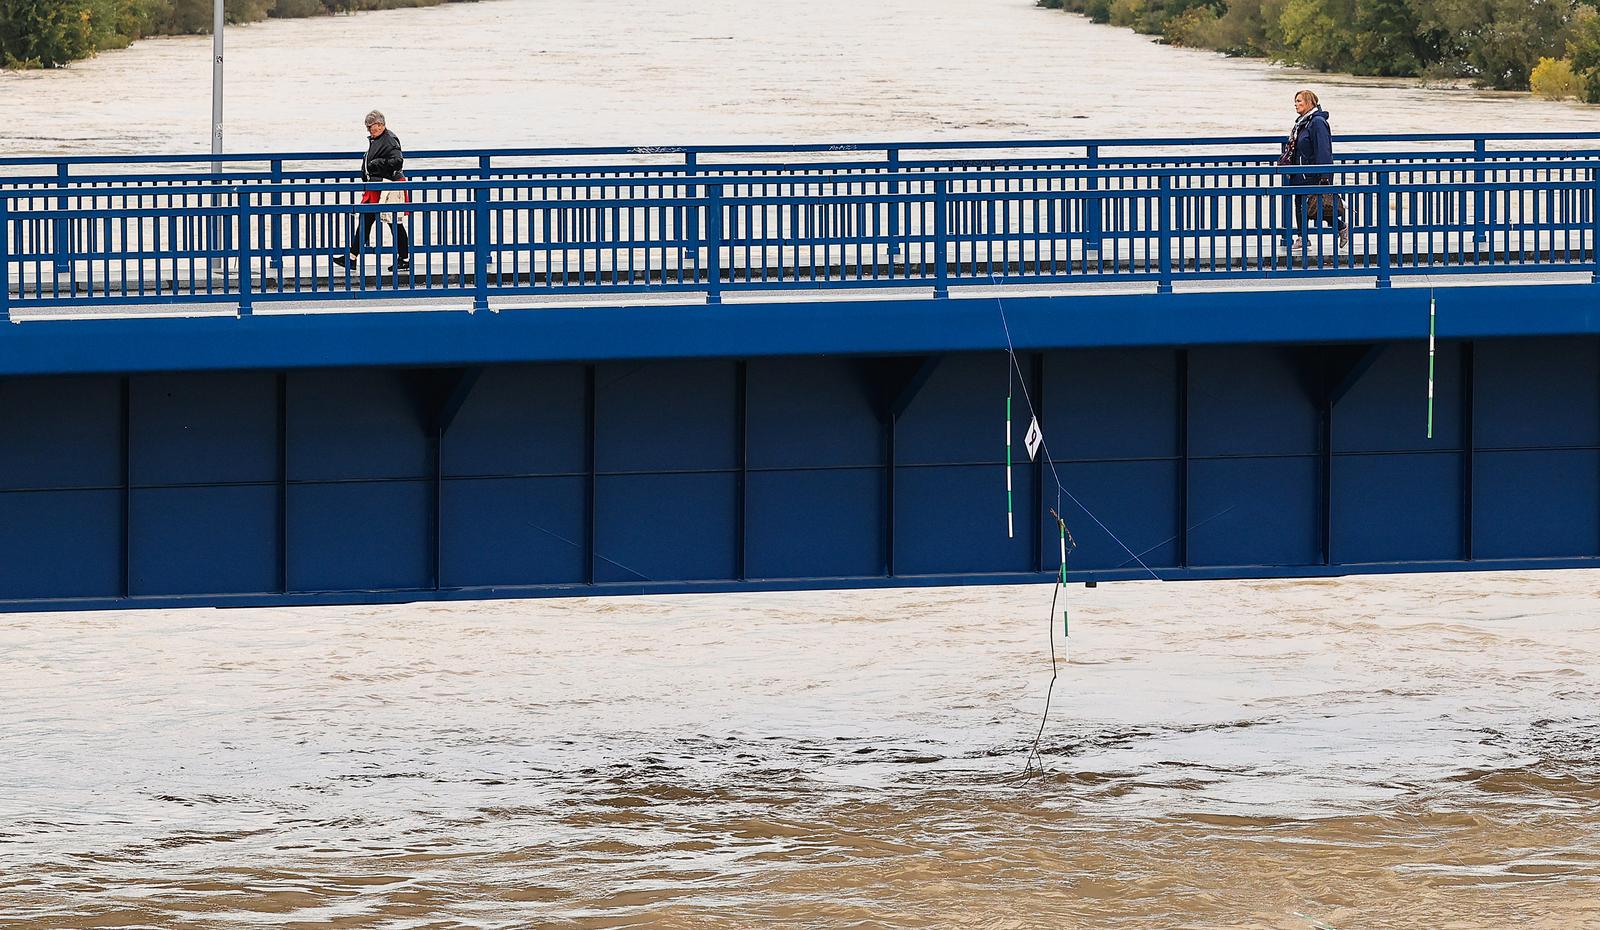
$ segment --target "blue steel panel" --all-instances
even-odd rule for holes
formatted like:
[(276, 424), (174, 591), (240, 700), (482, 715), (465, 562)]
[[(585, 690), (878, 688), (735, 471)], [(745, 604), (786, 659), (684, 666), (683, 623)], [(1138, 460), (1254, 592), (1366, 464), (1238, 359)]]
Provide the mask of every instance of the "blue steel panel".
[(110, 486), (122, 484), (120, 379), (103, 377), (70, 377), (0, 380), (0, 489)]
[(423, 477), (433, 473), (428, 444), (419, 416), (417, 400), (401, 372), (385, 370), (344, 369), (290, 373), (287, 380), (288, 467), (290, 479), (307, 481)]
[(266, 592), (278, 590), (279, 493), (276, 485), (139, 489), (132, 492), (130, 587), (134, 595), (157, 595)]
[(1318, 505), (1320, 494), (1320, 460), (1313, 456), (1298, 457), (1197, 460), (1190, 463), (1189, 564), (1207, 566), (1304, 565), (1321, 562)]
[(596, 468), (605, 472), (644, 472), (660, 470), (733, 468), (737, 466), (735, 363), (722, 361), (679, 361), (600, 365), (596, 374)]
[(1052, 454), (1058, 461), (1168, 457), (1179, 455), (1177, 352), (1165, 349), (1125, 349), (1121, 350), (1083, 350), (1048, 354), (1045, 360), (1042, 421)]
[(883, 430), (858, 371), (862, 362), (828, 358), (811, 359), (765, 359), (750, 361), (747, 371), (747, 399), (748, 407), (747, 455), (750, 467), (881, 466), (884, 454)]
[(1008, 539), (1004, 468), (998, 465), (901, 467), (896, 470), (895, 533), (895, 570), (898, 575), (1032, 571), (1034, 515), (1038, 512), (1032, 491), (1032, 465), (1018, 465), (1014, 471), (1016, 537)]
[[(0, 342), (0, 375), (185, 370), (203, 355), (208, 369), (269, 369), (340, 365), (422, 366), (631, 359), (790, 356), (843, 353), (873, 355), (1004, 349), (993, 299), (908, 297), (868, 301), (772, 300), (665, 312), (658, 306), (585, 307), (488, 314), (445, 312), (272, 314), (239, 318), (197, 317), (43, 320), (12, 328)], [(1426, 320), (1427, 291), (1408, 288), (1377, 290), (1339, 288), (1287, 293), (1281, 290), (1109, 295), (1072, 294), (1007, 300), (1006, 309), (1018, 350), (1078, 347), (1252, 344), (1415, 340), (1419, 313)], [(1600, 332), (1591, 284), (1439, 288), (1441, 339), (1481, 339), (1534, 334), (1565, 336)], [(1542, 301), (1538, 314), (1509, 309), (1531, 297)]]
[(726, 474), (699, 474), (602, 476), (596, 480), (595, 576), (597, 581), (658, 581), (731, 579), (736, 572), (735, 527), (737, 476)]
[(122, 493), (115, 490), (0, 492), (0, 599), (59, 597), (106, 597), (120, 594), (122, 562)]
[(443, 484), (441, 579), (442, 586), (478, 586), (523, 584), (582, 583), (586, 576), (586, 478), (568, 477), (488, 479), (451, 479)]
[(1222, 455), (1263, 455), (1309, 453), (1320, 449), (1320, 432), (1318, 411), (1306, 395), (1304, 376), (1287, 350), (1273, 347), (1219, 347), (1193, 350), (1190, 365), (1190, 449), (1193, 456)]
[(130, 470), (134, 485), (152, 485), (276, 481), (279, 473), (276, 376), (271, 373), (212, 372), (137, 376), (129, 380)]
[(1535, 451), (1480, 452), (1475, 456), (1473, 477), (1475, 504), (1473, 530), (1474, 556), (1481, 559), (1506, 558), (1539, 558), (1600, 555), (1600, 453), (1590, 449)]
[(1573, 338), (1569, 339), (1507, 340), (1479, 343), (1474, 367), (1476, 418), (1474, 422), (1474, 438), (1477, 448), (1600, 445), (1600, 343), (1593, 339)]
[(753, 578), (856, 577), (884, 574), (882, 505), (884, 476), (882, 468), (802, 471), (752, 472), (748, 480), (747, 525), (748, 529), (747, 574)]
[(556, 365), (548, 366), (498, 366), (485, 369), (446, 433), (443, 450), (444, 468), (446, 476), (536, 475), (569, 474), (586, 471), (588, 450), (585, 423), (586, 370), (582, 366)]
[(289, 588), (296, 591), (421, 588), (430, 586), (432, 483), (419, 481), (394, 481), (290, 485), (288, 530)]
[(1427, 439), (1427, 353), (1425, 343), (1401, 343), (1389, 345), (1373, 365), (1333, 408), (1334, 451), (1395, 452), (1461, 448), (1461, 413), (1460, 366), (1464, 346), (1456, 343), (1439, 343), (1436, 354), (1434, 420), (1434, 439)]
[[(950, 355), (943, 359), (899, 420), (896, 429), (896, 459), (899, 464), (956, 464), (1004, 461), (1004, 435), (1009, 359), (1004, 353)], [(1019, 454), (1028, 422), (1021, 386), (1013, 388), (1013, 454)]]
[(1462, 453), (1427, 453), (1336, 456), (1333, 466), (1332, 560), (1339, 563), (1354, 563), (1459, 560), (1462, 556)]
[[(1068, 498), (1060, 511), (1079, 547), (1069, 557), (1069, 573), (1075, 569), (1139, 567), (1123, 544), (1148, 566), (1159, 569), (1179, 563), (1179, 487), (1181, 464), (1173, 461), (1070, 463), (1059, 467), (1063, 484), (1122, 544), (1114, 539)], [(1045, 566), (1047, 570), (1058, 565), (1059, 530), (1045, 508), (1055, 506), (1053, 485), (1047, 472), (1044, 487), (1043, 523)]]

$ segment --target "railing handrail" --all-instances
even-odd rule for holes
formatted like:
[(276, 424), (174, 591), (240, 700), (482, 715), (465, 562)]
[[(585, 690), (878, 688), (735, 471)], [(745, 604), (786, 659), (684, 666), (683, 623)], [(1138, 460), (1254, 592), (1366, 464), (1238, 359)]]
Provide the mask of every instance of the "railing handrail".
[[(1276, 145), (1285, 139), (1282, 134), (1225, 136), (991, 140), (876, 140), (842, 143), (774, 143), (683, 145), (524, 147), (476, 149), (420, 149), (406, 154), (411, 159), (531, 158), (552, 156), (734, 154), (992, 150), (996, 149), (1202, 147), (1226, 145)], [(362, 153), (356, 149), (343, 151), (211, 153), (121, 154), (0, 156), (0, 166), (35, 165), (279, 162), (357, 160)], [(1496, 142), (1517, 141), (1600, 140), (1600, 131), (1540, 131), (1536, 132), (1383, 133), (1340, 134), (1336, 139), (1341, 144), (1471, 141)]]
[[(1351, 165), (1232, 165), (1224, 171), (1202, 166), (1164, 166), (1140, 168), (1057, 168), (1008, 171), (958, 171), (948, 172), (888, 171), (868, 176), (856, 174), (721, 173), (709, 172), (667, 179), (674, 186), (773, 184), (932, 183), (936, 178), (953, 181), (1072, 180), (1083, 178), (1162, 178), (1227, 176), (1388, 175), (1446, 170), (1464, 173), (1478, 169), (1498, 171), (1550, 169), (1600, 170), (1600, 156), (1554, 164), (1541, 161), (1452, 162), (1447, 170), (1432, 162), (1404, 162)], [(580, 188), (609, 188), (621, 186), (615, 177), (453, 179), (436, 181), (410, 180), (404, 182), (328, 181), (242, 185), (225, 176), (209, 182), (198, 178), (189, 183), (156, 187), (130, 181), (123, 187), (63, 188), (55, 185), (27, 188), (0, 188), (0, 196), (12, 199), (58, 197), (65, 193), (78, 196), (103, 197), (236, 193), (357, 193), (379, 186), (401, 190), (440, 190)], [(1502, 182), (1443, 180), (1411, 184), (1460, 188)], [(1136, 193), (1136, 190), (1102, 189), (1101, 194)], [(1350, 182), (1333, 182), (1329, 187), (1349, 186)], [(1529, 185), (1556, 182), (1522, 181)], [(1190, 192), (1179, 188), (1174, 195)], [(661, 187), (659, 178), (651, 181)]]

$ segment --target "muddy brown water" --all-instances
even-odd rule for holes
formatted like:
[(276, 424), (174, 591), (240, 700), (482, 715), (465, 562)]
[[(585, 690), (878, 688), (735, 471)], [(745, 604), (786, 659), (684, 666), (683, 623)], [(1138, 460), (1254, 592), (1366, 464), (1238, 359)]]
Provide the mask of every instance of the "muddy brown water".
[[(1125, 583), (1067, 590), (1074, 633), (1042, 739), (1045, 775), (1022, 775), (1051, 673), (1048, 586), (562, 600), (348, 608), (0, 615), (0, 928), (747, 928), (751, 927), (1218, 928), (1581, 928), (1600, 926), (1600, 573), (1565, 571), (1267, 582)], [(229, 149), (359, 148), (361, 114), (379, 105), (411, 147), (1274, 133), (1286, 127), (1294, 88), (1320, 87), (1338, 132), (1600, 129), (1597, 111), (1519, 97), (1304, 73), (1175, 48), (1009, 0), (821, 0), (808, 4), (507, 0), (229, 30)], [(203, 151), (207, 141), (209, 40), (158, 39), (60, 71), (0, 75), (4, 153)]]

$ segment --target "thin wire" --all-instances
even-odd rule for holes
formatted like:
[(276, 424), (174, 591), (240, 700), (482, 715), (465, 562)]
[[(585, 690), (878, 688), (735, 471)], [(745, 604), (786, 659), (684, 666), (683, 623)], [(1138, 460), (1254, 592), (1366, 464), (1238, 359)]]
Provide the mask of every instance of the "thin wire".
[(1048, 719), (1053, 691), (1058, 675), (1057, 656), (1054, 641), (1054, 615), (1058, 597), (1063, 585), (1059, 582), (1054, 584), (1050, 612), (1050, 650), (1052, 674), (1047, 688), (1047, 692), (1039, 727), (1025, 763), (1024, 776), (1033, 772), (1037, 761), (1037, 773), (1045, 774), (1044, 762), (1040, 750), (1040, 743)]
[[(1065, 488), (1053, 459), (1049, 452), (1047, 438), (1041, 433), (1041, 449), (1056, 484), (1058, 506), (1063, 495), (1081, 510), (1131, 557), (1144, 571), (1157, 580), (1165, 580), (1141, 559), (1138, 553), (1133, 550), (1088, 508)], [(1034, 408), (1016, 356), (1002, 299), (995, 297), (1005, 335), (1008, 355), (1012, 367), (1016, 369), (1023, 396), (1031, 418), (1037, 419), (1037, 412)]]

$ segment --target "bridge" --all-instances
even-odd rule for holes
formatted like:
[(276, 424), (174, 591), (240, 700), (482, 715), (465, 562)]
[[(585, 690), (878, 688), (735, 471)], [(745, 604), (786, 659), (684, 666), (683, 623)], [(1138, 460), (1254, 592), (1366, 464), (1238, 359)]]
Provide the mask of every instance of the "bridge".
[[(361, 204), (351, 153), (0, 158), (0, 377), (0, 606), (11, 609), (171, 604), (286, 604), (532, 595), (1049, 580), (1059, 570), (1057, 510), (1074, 538), (1069, 576), (1087, 579), (1326, 575), (1361, 571), (1600, 565), (1600, 135), (1343, 136), (1326, 184), (1287, 187), (1273, 138), (1074, 140), (414, 152), (407, 157), (406, 204)], [(338, 264), (365, 214), (378, 214), (374, 243), (357, 262)], [(1317, 221), (1314, 195), (1337, 197), (1349, 236)], [(1020, 453), (1031, 412), (1049, 444), (1038, 463)], [(394, 222), (410, 231), (411, 268), (397, 268)]]

